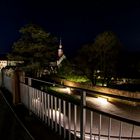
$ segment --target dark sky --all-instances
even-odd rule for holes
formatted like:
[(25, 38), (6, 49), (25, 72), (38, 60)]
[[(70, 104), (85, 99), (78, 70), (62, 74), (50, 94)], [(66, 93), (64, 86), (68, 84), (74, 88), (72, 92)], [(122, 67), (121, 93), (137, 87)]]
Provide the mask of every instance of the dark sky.
[(109, 30), (115, 32), (121, 41), (124, 46), (128, 49), (134, 51), (140, 51), (140, 4), (139, 0), (95, 0), (78, 0), (72, 1), (64, 0), (66, 1), (56, 0), (12, 0), (1, 0), (0, 3), (0, 49), (1, 53), (8, 52), (11, 48), (13, 42), (17, 40), (19, 36), (19, 29), (23, 26), (28, 23), (34, 23), (39, 25), (43, 27), (47, 31), (57, 36), (62, 38), (62, 42), (65, 49), (66, 53), (73, 53), (71, 52), (78, 49), (82, 44), (93, 41), (98, 34), (104, 31), (108, 31)]

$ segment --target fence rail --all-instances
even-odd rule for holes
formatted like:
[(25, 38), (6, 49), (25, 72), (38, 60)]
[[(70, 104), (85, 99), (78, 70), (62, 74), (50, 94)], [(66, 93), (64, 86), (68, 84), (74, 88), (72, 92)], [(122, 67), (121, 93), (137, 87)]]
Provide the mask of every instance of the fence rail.
[[(52, 87), (62, 88), (66, 90), (67, 90), (67, 87), (60, 85), (55, 84), (53, 83), (45, 82), (27, 77), (21, 77), (20, 84), (20, 95), (21, 101), (29, 110), (29, 111), (33, 113), (40, 118), (40, 120), (46, 124), (65, 139), (65, 138), (77, 140), (77, 139), (86, 140), (140, 140), (140, 123), (135, 121), (130, 120), (113, 115), (109, 113), (105, 113), (101, 111), (97, 111), (90, 107), (86, 104), (86, 91), (82, 91), (81, 89), (76, 88), (77, 91), (79, 91), (80, 95), (74, 96), (76, 98), (77, 102), (77, 104), (73, 99), (69, 100), (72, 95), (66, 96), (60, 96), (59, 93), (55, 93), (55, 94), (49, 90)], [(5, 82), (4, 84), (5, 88), (10, 89), (8, 84), (7, 83), (7, 82), (11, 82), (9, 78), (9, 81)], [(7, 80), (7, 76), (4, 76), (5, 81)]]

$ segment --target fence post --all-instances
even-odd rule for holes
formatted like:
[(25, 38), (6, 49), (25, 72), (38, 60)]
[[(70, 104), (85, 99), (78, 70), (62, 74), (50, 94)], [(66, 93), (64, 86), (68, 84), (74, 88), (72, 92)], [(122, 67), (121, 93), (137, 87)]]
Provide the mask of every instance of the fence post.
[(18, 74), (20, 74), (19, 77), (20, 82), (24, 83), (25, 85), (25, 73), (26, 72), (22, 71)]
[(86, 91), (83, 91), (82, 95), (81, 93), (81, 101), (80, 112), (81, 116), (80, 123), (80, 138), (81, 140), (85, 140), (85, 128), (86, 124), (85, 126), (86, 120), (86, 109), (85, 111), (84, 106), (86, 106)]
[(3, 87), (4, 87), (4, 68), (2, 68), (1, 71), (1, 80), (0, 78), (1, 82), (1, 85), (0, 86)]
[(20, 94), (20, 86), (19, 73), (20, 72), (17, 68), (14, 72), (13, 79), (13, 104), (16, 105), (20, 103), (21, 103)]
[(28, 76), (28, 84), (31, 88), (32, 84), (32, 78), (29, 78)]
[(33, 93), (30, 93), (30, 88), (32, 85), (32, 78), (28, 77), (28, 105), (29, 115), (32, 115), (31, 106), (31, 99), (33, 95)]

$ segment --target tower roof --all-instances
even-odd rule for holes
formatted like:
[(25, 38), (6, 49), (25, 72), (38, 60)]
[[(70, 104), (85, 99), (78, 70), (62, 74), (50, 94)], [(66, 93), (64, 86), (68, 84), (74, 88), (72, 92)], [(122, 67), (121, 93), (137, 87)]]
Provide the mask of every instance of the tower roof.
[(60, 37), (59, 48), (60, 49), (62, 49), (62, 42)]

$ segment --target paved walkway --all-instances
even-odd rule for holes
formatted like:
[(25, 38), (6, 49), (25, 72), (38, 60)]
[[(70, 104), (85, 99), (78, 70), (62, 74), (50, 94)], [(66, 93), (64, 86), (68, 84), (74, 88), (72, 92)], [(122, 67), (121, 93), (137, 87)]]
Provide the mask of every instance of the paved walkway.
[(135, 121), (140, 123), (140, 106), (133, 106), (120, 103), (114, 103), (108, 102), (104, 104), (105, 103), (100, 102), (97, 98), (87, 97), (86, 99), (88, 103), (89, 106), (94, 108), (95, 109), (114, 115), (124, 118)]
[[(0, 140), (62, 140), (62, 139), (59, 135), (54, 133), (53, 131), (48, 128), (40, 121), (35, 117), (34, 116), (30, 116), (29, 113), (26, 108), (23, 107), (25, 106), (20, 105), (16, 107), (12, 106), (11, 101), (11, 97), (8, 93), (4, 91), (0, 91), (0, 137), (1, 135)], [(17, 118), (16, 118), (14, 114), (4, 99), (6, 97), (7, 100), (8, 98), (8, 104), (9, 102), (12, 107), (12, 108), (18, 117), (17, 117)], [(26, 128), (22, 127), (25, 126)], [(20, 120), (16, 119), (19, 118), (19, 119)], [(21, 119), (21, 124), (20, 122)], [(29, 129), (29, 134), (28, 132)], [(4, 98), (3, 96), (4, 94)]]
[[(104, 112), (114, 115), (124, 118), (135, 121), (140, 123), (140, 105), (134, 106), (128, 104), (116, 102), (105, 102), (105, 103), (98, 99), (99, 98), (92, 97), (87, 95), (86, 97), (87, 105), (92, 108)], [(72, 90), (71, 93), (67, 93), (69, 92), (65, 89), (67, 88), (56, 87), (51, 88), (55, 90), (55, 91), (67, 94), (71, 94), (77, 97), (78, 98), (80, 98), (79, 93), (81, 94), (81, 91), (77, 90), (77, 91)], [(92, 95), (97, 95), (97, 93), (92, 91), (91, 90), (90, 95), (94, 94)]]

